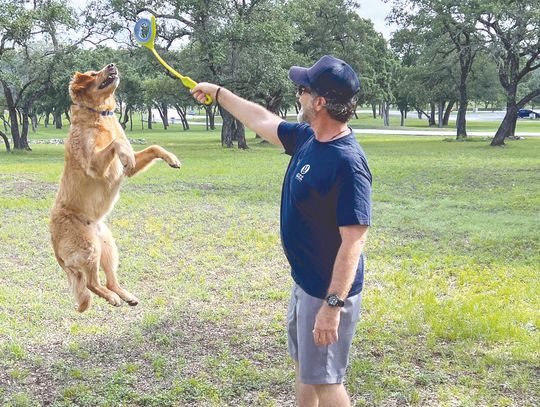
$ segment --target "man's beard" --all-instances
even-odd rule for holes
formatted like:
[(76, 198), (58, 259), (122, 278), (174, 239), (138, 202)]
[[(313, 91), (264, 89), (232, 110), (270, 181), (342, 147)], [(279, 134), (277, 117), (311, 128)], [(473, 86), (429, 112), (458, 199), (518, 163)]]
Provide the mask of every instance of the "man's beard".
[(297, 121), (300, 123), (304, 123), (311, 124), (312, 121), (314, 117), (314, 111), (311, 106), (302, 106), (300, 110), (297, 115)]

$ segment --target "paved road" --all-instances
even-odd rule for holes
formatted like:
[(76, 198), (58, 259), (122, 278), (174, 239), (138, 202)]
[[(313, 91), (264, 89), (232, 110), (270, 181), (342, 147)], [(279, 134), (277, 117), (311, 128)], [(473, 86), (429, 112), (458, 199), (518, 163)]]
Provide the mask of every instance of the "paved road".
[[(495, 110), (497, 111), (468, 111), (466, 117), (466, 121), (502, 121), (505, 115), (506, 111)], [(418, 117), (416, 111), (409, 111), (407, 115), (409, 119), (417, 119)], [(395, 116), (400, 116), (400, 112), (397, 110), (390, 110), (390, 115)], [(362, 109), (356, 111), (359, 113), (372, 114), (371, 110)], [(457, 112), (452, 112), (450, 115), (450, 120), (456, 120)], [(421, 117), (426, 120), (425, 116)]]
[[(353, 129), (356, 134), (370, 134), (399, 135), (422, 136), (456, 136), (456, 131), (446, 130), (405, 130), (383, 129)], [(468, 136), (494, 136), (497, 131), (467, 131)], [(516, 136), (531, 137), (540, 137), (540, 133), (536, 132), (515, 132)]]
[[(456, 136), (456, 130), (411, 130), (389, 129), (353, 129), (356, 134), (387, 135), (398, 135), (421, 136)], [(491, 137), (495, 135), (495, 131), (468, 131), (467, 134), (471, 136)], [(516, 132), (516, 136), (531, 137), (540, 137), (540, 132)], [(189, 122), (190, 125), (205, 125), (205, 122)], [(216, 127), (221, 126), (221, 123), (215, 123)]]

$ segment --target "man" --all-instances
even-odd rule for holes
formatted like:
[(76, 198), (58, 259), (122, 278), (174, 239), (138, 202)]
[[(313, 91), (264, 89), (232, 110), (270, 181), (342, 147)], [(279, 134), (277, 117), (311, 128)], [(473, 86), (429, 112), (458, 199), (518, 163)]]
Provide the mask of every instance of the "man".
[(239, 97), (226, 89), (213, 84), (200, 83), (192, 91), (194, 97), (202, 103), (206, 93), (248, 127), (268, 141), (285, 148), (285, 152), (292, 156), (283, 185), (281, 208), (281, 233), (283, 248), (291, 266), (291, 272), (294, 282), (287, 320), (289, 351), (295, 362), (297, 402), (300, 407), (335, 407), (350, 406), (349, 398), (342, 383), (348, 361), (348, 356), (360, 310), (364, 263), (361, 253), (364, 246), (371, 215), (371, 176), (365, 156), (347, 123), (354, 113), (360, 83), (356, 74), (348, 64), (327, 54), (309, 68), (291, 67), (289, 77), (298, 87), (297, 95), (301, 108), (298, 118), (300, 123), (288, 123), (260, 106)]

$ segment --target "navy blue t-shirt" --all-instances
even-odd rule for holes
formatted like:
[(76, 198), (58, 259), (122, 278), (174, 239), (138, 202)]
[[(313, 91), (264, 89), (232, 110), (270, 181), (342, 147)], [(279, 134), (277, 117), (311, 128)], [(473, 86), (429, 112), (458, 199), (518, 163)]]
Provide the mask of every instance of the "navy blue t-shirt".
[[(292, 156), (284, 179), (281, 203), (281, 238), (285, 254), (291, 266), (292, 279), (307, 293), (318, 298), (325, 298), (332, 278), (333, 267), (341, 241), (339, 227), (350, 225), (369, 225), (371, 218), (371, 185), (372, 179), (365, 154), (352, 133), (330, 142), (320, 142), (315, 139), (313, 130), (306, 123), (293, 123), (281, 122), (278, 128), (278, 134), (287, 154)], [(362, 290), (364, 273), (364, 258), (362, 254), (359, 262), (355, 279), (348, 296), (356, 295)]]

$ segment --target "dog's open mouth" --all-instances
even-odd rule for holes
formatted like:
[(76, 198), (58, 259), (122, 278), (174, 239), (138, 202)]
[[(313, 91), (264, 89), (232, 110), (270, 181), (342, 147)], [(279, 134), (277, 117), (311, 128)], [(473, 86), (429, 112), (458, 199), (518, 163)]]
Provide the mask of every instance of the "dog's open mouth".
[(108, 77), (99, 85), (99, 89), (103, 89), (113, 83), (118, 77), (118, 75), (117, 71), (113, 71), (115, 72), (110, 72)]

